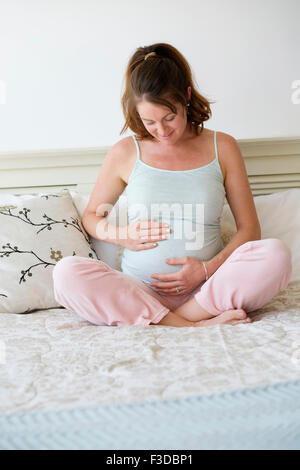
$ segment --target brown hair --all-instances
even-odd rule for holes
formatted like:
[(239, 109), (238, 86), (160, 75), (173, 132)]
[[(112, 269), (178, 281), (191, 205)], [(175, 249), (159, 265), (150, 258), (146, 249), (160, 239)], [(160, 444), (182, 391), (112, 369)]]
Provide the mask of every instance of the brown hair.
[[(125, 89), (121, 101), (125, 122), (120, 134), (123, 134), (129, 127), (140, 139), (147, 138), (154, 138), (146, 129), (136, 109), (136, 105), (140, 100), (145, 99), (150, 102), (160, 104), (166, 106), (174, 113), (176, 113), (176, 109), (173, 103), (180, 103), (185, 107), (187, 104), (187, 88), (191, 86), (191, 93), (190, 106), (188, 107), (187, 122), (193, 132), (197, 135), (200, 124), (200, 134), (203, 129), (203, 122), (209, 119), (212, 114), (210, 106), (211, 103), (198, 92), (195, 87), (191, 69), (187, 61), (181, 53), (174, 47), (169, 44), (163, 43), (158, 43), (151, 45), (137, 48), (128, 63), (125, 76)], [(151, 52), (155, 52), (157, 54), (148, 56), (145, 61), (145, 56)]]

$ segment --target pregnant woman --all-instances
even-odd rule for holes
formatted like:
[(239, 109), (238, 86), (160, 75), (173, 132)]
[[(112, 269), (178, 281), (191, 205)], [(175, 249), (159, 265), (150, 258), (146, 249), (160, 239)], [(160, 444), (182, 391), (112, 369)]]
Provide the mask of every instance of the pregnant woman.
[[(291, 276), (291, 255), (287, 246), (278, 239), (261, 239), (260, 227), (243, 159), (236, 140), (230, 135), (205, 128), (203, 123), (211, 117), (210, 103), (196, 90), (189, 64), (180, 52), (169, 44), (160, 43), (137, 49), (129, 61), (126, 73), (126, 84), (122, 101), (125, 123), (122, 133), (131, 128), (135, 135), (121, 139), (108, 152), (82, 218), (83, 227), (93, 237), (123, 246), (122, 272), (113, 269), (102, 261), (76, 256), (68, 256), (59, 261), (53, 271), (54, 291), (57, 302), (96, 325), (165, 325), (179, 327), (213, 325), (219, 323), (236, 324), (252, 322), (248, 313), (260, 308), (286, 287)], [(225, 196), (235, 219), (237, 231), (229, 243), (223, 247), (220, 229), (220, 222)], [(107, 215), (125, 190), (128, 203), (128, 225), (117, 227), (107, 222)]]

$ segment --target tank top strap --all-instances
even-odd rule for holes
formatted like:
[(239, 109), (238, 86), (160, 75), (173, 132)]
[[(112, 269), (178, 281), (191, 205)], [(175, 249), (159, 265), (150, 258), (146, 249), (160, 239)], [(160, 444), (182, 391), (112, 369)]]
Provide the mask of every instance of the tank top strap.
[[(214, 139), (215, 157), (215, 161), (219, 164), (218, 150), (217, 145), (217, 131), (214, 131)], [(140, 148), (136, 138), (136, 135), (133, 134), (132, 136), (136, 146), (137, 152), (137, 158), (136, 163), (141, 161), (140, 156)]]
[(219, 163), (218, 152), (217, 145), (217, 141), (216, 137), (217, 135), (217, 131), (214, 131), (214, 139), (215, 155), (216, 157), (215, 158), (218, 163)]
[(137, 149), (137, 161), (140, 161), (140, 150), (139, 145), (138, 143), (135, 135), (132, 135), (133, 138)]

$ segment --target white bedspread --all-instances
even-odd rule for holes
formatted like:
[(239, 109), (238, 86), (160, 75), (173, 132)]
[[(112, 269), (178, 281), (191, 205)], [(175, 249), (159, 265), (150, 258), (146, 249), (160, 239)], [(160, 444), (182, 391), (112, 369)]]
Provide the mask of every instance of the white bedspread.
[(300, 378), (300, 282), (293, 282), (263, 308), (251, 314), (254, 321), (248, 325), (228, 325), (194, 328), (175, 328), (160, 326), (101, 327), (92, 325), (66, 309), (55, 309), (40, 311), (29, 314), (0, 314), (0, 341), (2, 353), (0, 359), (0, 413), (7, 413), (31, 410), (48, 410), (100, 404), (125, 403), (208, 394)]

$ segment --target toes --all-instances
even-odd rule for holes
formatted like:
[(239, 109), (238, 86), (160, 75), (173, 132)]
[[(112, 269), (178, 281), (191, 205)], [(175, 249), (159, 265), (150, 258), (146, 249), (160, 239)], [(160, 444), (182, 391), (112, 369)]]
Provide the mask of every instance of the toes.
[(247, 316), (246, 312), (242, 309), (231, 309), (233, 310), (228, 310), (222, 313), (224, 321), (227, 322), (229, 322), (237, 320), (244, 320), (248, 317)]
[(242, 320), (237, 320), (230, 323), (232, 325), (243, 324), (247, 324), (251, 322), (251, 319), (249, 318)]
[(236, 317), (239, 319), (244, 320), (248, 317), (247, 316), (246, 312), (242, 309), (237, 309), (236, 312)]

